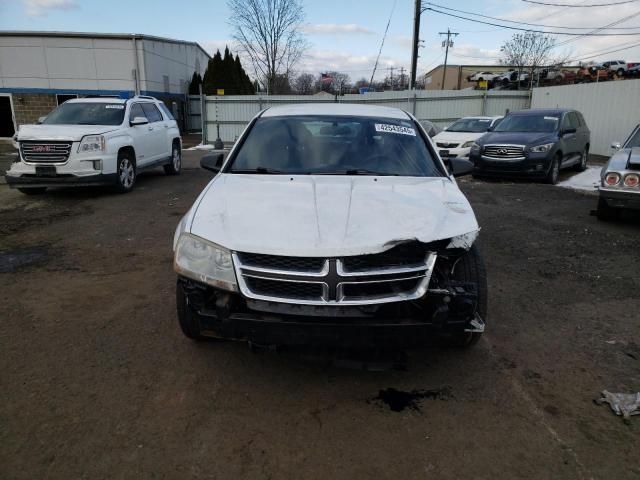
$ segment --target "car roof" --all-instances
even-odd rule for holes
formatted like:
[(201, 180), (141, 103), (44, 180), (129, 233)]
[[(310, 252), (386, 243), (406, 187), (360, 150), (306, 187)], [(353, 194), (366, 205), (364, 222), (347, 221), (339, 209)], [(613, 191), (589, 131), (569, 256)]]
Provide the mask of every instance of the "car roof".
[(462, 117), (458, 120), (470, 119), (487, 120), (492, 119), (490, 120), (496, 119), (504, 117), (500, 115), (496, 116), (470, 116)]
[(114, 103), (118, 103), (122, 104), (126, 102), (126, 99), (115, 97), (87, 97), (83, 98), (76, 98), (67, 100), (65, 103), (109, 103), (113, 104)]
[(571, 109), (528, 109), (530, 110), (525, 110), (513, 112), (510, 112), (509, 115), (519, 115), (523, 116), (530, 115), (557, 115), (573, 111), (575, 111)]
[(410, 119), (409, 115), (400, 109), (388, 107), (369, 105), (364, 105), (341, 103), (322, 103), (316, 104), (308, 103), (306, 104), (294, 104), (278, 106), (269, 108), (263, 113), (262, 117), (301, 116), (307, 115), (332, 116), (376, 117), (398, 119), (406, 120)]

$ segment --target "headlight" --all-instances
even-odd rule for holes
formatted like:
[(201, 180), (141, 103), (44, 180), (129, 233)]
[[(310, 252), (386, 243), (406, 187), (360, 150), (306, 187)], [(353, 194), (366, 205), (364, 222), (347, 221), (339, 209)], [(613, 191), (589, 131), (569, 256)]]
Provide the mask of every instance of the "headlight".
[(614, 172), (610, 172), (608, 173), (607, 173), (604, 179), (604, 183), (608, 186), (615, 186), (619, 184), (621, 179), (621, 177), (619, 173)]
[(78, 153), (87, 153), (104, 151), (106, 148), (106, 144), (105, 139), (103, 135), (90, 135), (83, 137), (78, 149)]
[(232, 291), (238, 291), (231, 253), (227, 249), (190, 234), (184, 232), (178, 239), (175, 251), (174, 264), (175, 271), (179, 274), (197, 281), (222, 289)]
[(477, 146), (474, 141), (468, 141), (461, 145), (461, 148), (469, 148), (474, 146), (472, 145), (476, 145)]
[(531, 152), (540, 153), (545, 153), (552, 149), (554, 145), (554, 143), (547, 143), (549, 144), (545, 144), (532, 147), (530, 149)]
[[(472, 151), (479, 151), (481, 147), (480, 146), (480, 145), (475, 142), (471, 142), (470, 145)], [(468, 141), (467, 143), (469, 143)]]

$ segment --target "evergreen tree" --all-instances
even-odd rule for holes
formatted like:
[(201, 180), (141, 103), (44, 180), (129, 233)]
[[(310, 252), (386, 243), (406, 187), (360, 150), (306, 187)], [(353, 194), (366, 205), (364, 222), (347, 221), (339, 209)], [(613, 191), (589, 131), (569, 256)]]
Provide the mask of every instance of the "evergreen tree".
[(224, 57), (218, 50), (211, 60), (210, 59), (202, 81), (203, 85), (203, 92), (207, 95), (216, 95), (218, 89), (224, 89), (225, 95), (239, 95), (254, 94), (255, 90), (253, 83), (243, 68), (238, 56), (233, 56), (227, 46), (224, 51)]
[(203, 81), (201, 76), (198, 72), (194, 72), (191, 81), (189, 85), (188, 92), (189, 95), (198, 95), (199, 93), (199, 87), (202, 83)]

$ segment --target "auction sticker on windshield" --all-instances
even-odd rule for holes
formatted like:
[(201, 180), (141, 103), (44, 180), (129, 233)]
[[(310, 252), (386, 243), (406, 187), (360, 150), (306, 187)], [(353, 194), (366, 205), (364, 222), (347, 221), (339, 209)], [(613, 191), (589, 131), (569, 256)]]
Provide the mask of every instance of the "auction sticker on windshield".
[(375, 130), (378, 132), (393, 133), (414, 136), (416, 136), (416, 132), (413, 128), (395, 125), (387, 124), (375, 124)]
[(116, 109), (120, 110), (124, 109), (124, 105), (115, 104), (111, 104), (104, 107), (107, 109)]

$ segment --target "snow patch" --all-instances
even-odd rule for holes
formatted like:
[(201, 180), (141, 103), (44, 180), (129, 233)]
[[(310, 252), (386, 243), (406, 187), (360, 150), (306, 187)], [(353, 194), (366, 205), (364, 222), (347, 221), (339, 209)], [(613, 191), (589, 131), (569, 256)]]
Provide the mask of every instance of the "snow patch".
[(202, 144), (201, 142), (201, 144), (185, 149), (186, 150), (190, 151), (201, 150), (206, 151), (215, 149), (213, 145), (207, 144)]
[(600, 184), (601, 178), (600, 176), (603, 166), (593, 166), (586, 168), (588, 169), (580, 173), (576, 174), (565, 180), (557, 183), (557, 186), (571, 189), (595, 192)]

